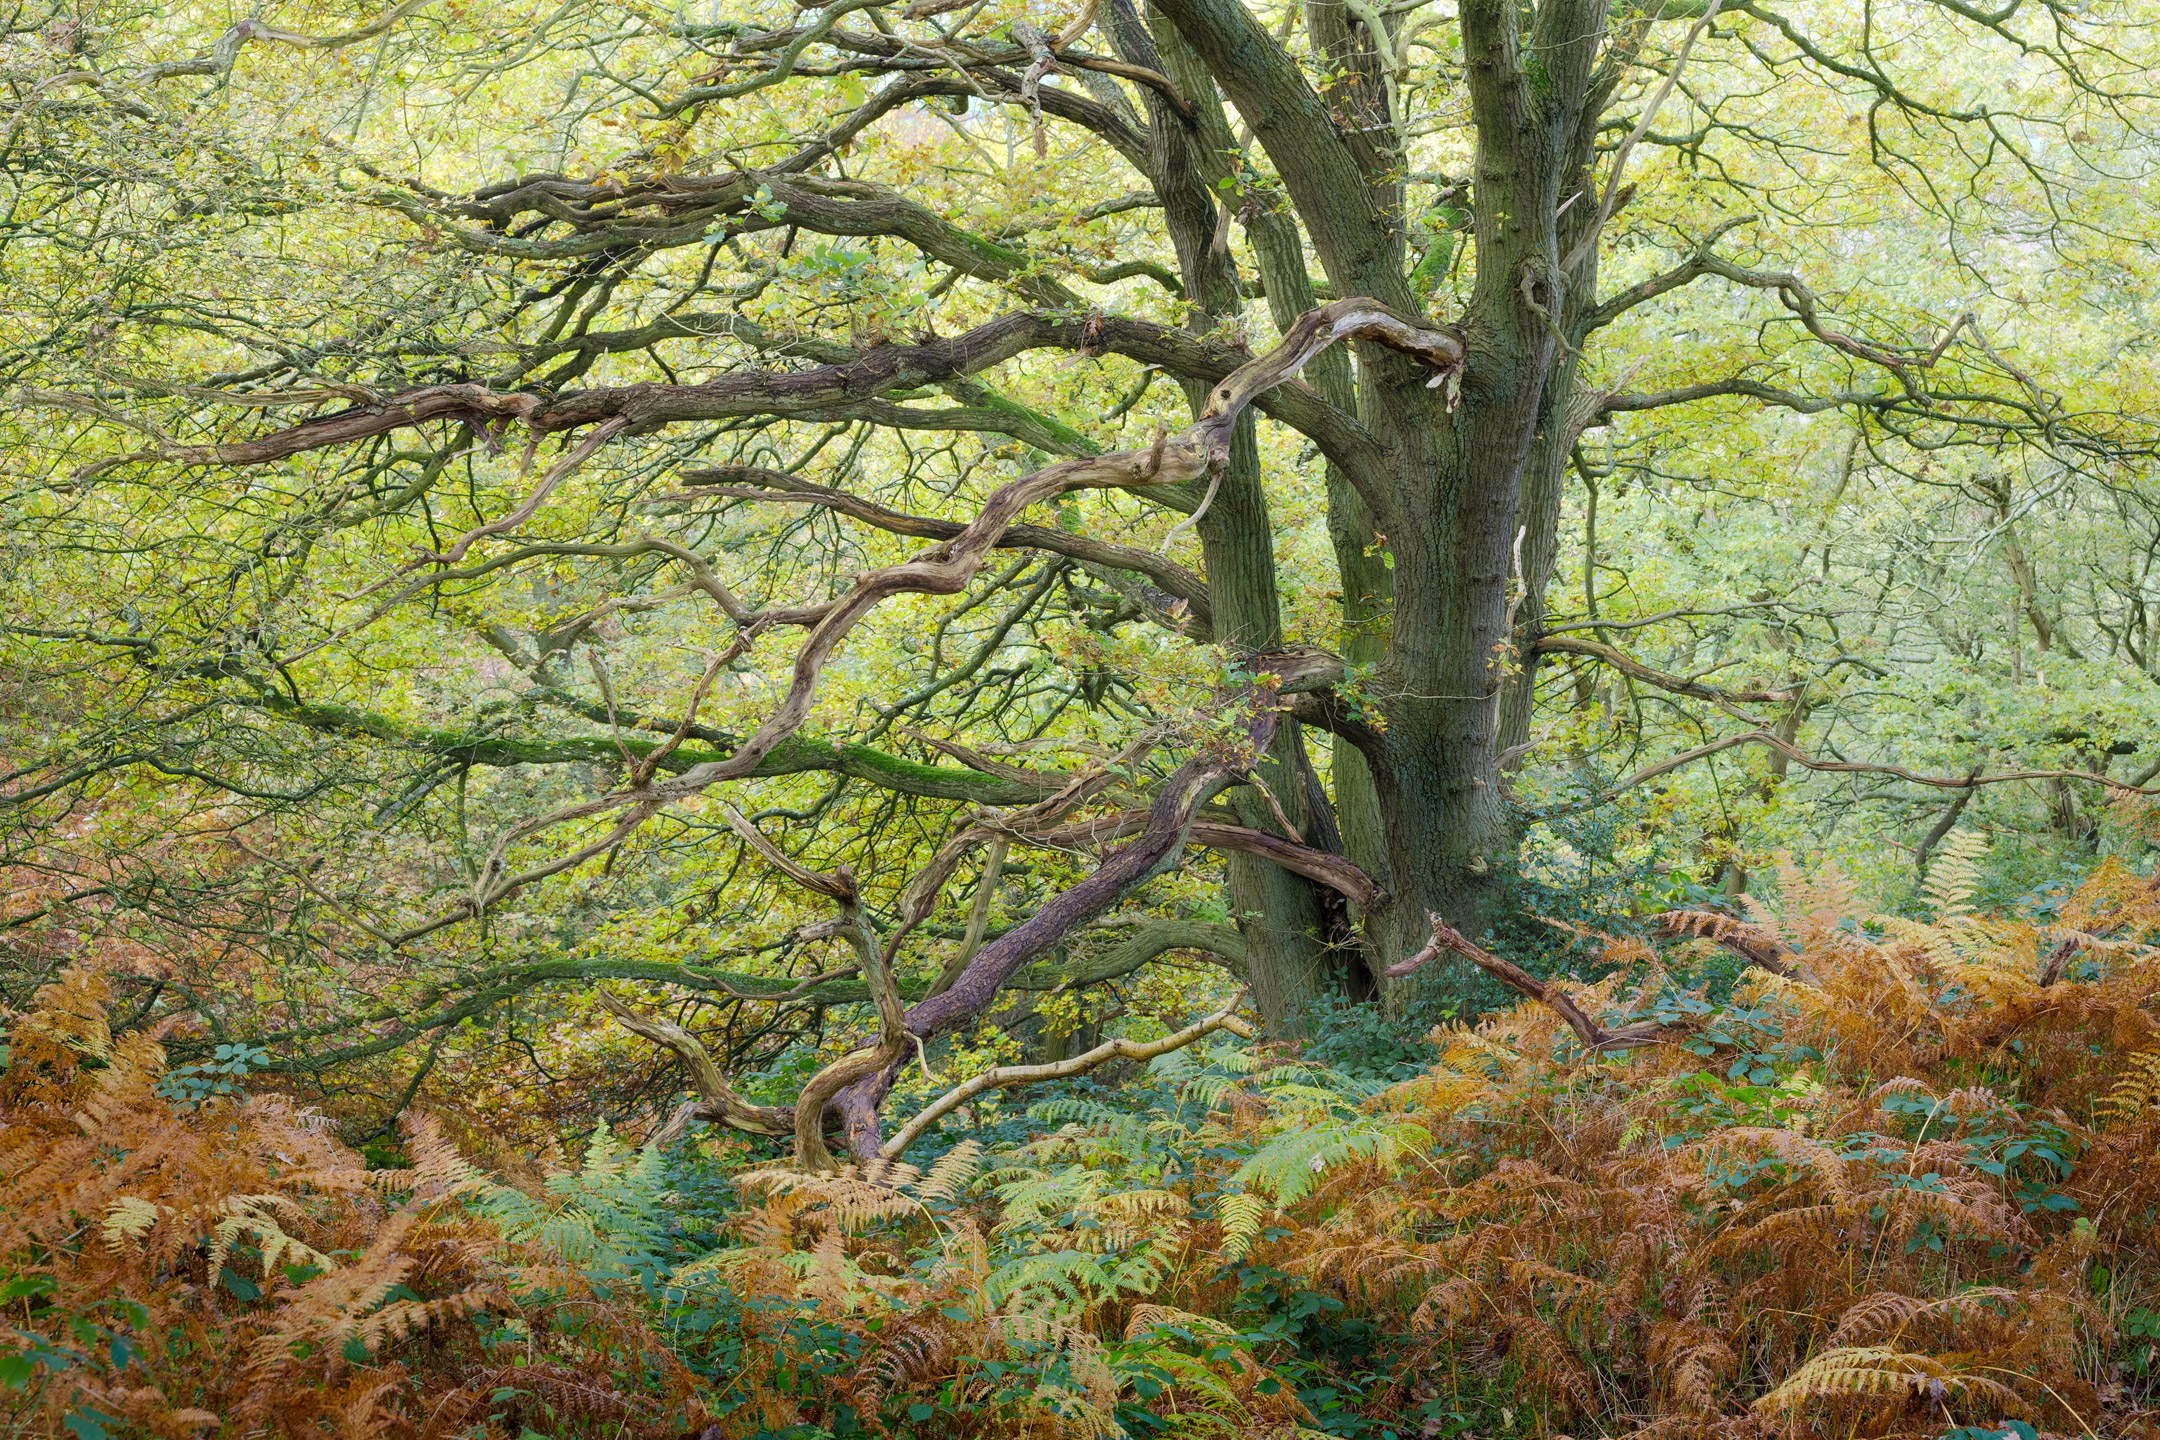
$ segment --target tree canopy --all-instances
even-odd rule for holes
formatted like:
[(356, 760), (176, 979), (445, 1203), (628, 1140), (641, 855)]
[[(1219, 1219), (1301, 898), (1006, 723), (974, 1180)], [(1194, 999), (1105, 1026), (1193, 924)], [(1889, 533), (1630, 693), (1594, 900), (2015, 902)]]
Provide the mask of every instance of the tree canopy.
[(1438, 916), (1470, 940), (1536, 916), (1590, 927), (1747, 887), (1779, 850), (1835, 858), (1895, 902), (1957, 826), (1994, 828), (2049, 864), (2143, 851), (2159, 763), (2153, 330), (2156, 34), (2143, 11), (2035, 1), (1847, 3), (1091, 0), (1073, 10), (945, 0), (502, 6), (411, 0), (389, 9), (112, 4), (13, 11), (4, 42), (7, 742), (15, 1004), (84, 933), (133, 947), (119, 1022), (194, 1047), (243, 1042), (366, 1129), (437, 1085), (569, 1115), (663, 1113), (690, 1074), (693, 1117), (875, 1157), (909, 1066), (1064, 1063), (1130, 1016), (1140, 1045), (1248, 998), (1269, 1035), (1298, 1037), (1330, 1003), (1415, 1015), (1489, 994), (1469, 961), (1410, 968)]

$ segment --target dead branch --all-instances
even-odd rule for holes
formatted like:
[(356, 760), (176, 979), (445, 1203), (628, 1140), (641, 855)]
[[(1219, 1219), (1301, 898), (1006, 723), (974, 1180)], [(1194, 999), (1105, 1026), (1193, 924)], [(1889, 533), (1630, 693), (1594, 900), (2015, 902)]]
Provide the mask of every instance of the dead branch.
[(680, 1137), (694, 1120), (711, 1120), (758, 1134), (794, 1134), (798, 1164), (811, 1171), (831, 1168), (831, 1155), (823, 1137), (825, 1111), (832, 1095), (903, 1054), (910, 1042), (904, 1028), (904, 1007), (890, 967), (899, 937), (889, 946), (879, 947), (862, 907), (853, 875), (844, 867), (828, 873), (808, 869), (783, 854), (731, 804), (720, 808), (729, 825), (760, 857), (798, 885), (834, 901), (841, 913), (831, 930), (853, 948), (879, 1014), (881, 1032), (879, 1044), (855, 1051), (821, 1069), (803, 1088), (792, 1106), (755, 1106), (741, 1100), (701, 1042), (680, 1027), (633, 1010), (604, 991), (599, 992), (602, 1005), (630, 1030), (676, 1052), (688, 1068), (701, 1099), (680, 1106), (654, 1139), (662, 1145)]
[(2038, 984), (2042, 988), (2050, 987), (2059, 982), (2066, 969), (2068, 962), (2077, 954), (2093, 943), (2093, 937), (2079, 933), (2072, 933), (2063, 937), (2051, 951)]
[[(907, 514), (828, 486), (818, 485), (791, 474), (759, 467), (725, 466), (683, 472), (683, 480), (698, 487), (661, 500), (710, 497), (793, 502), (823, 506), (892, 533), (932, 539), (954, 539), (966, 528), (957, 522)], [(1000, 548), (1030, 548), (1062, 554), (1085, 562), (1140, 573), (1166, 593), (1186, 602), (1199, 621), (1210, 621), (1212, 614), (1205, 580), (1156, 552), (1040, 526), (1012, 525), (999, 542)]]
[(1613, 1053), (1650, 1044), (1665, 1043), (1689, 1032), (1687, 1026), (1645, 1021), (1610, 1030), (1590, 1018), (1566, 993), (1476, 945), (1435, 914), (1429, 914), (1434, 939), (1423, 950), (1385, 971), (1390, 978), (1406, 975), (1435, 959), (1443, 949), (1461, 956), (1518, 993), (1546, 1005), (1560, 1015), (1591, 1053)]
[(1036, 1065), (999, 1067), (972, 1077), (929, 1104), (878, 1149), (881, 1159), (897, 1159), (942, 1117), (987, 1090), (1068, 1078), (1089, 1072), (1116, 1058), (1145, 1062), (1188, 1046), (1220, 1029), (1250, 1040), (1256, 1035), (1252, 1027), (1233, 1013), (1246, 997), (1242, 989), (1227, 1005), (1189, 1026), (1152, 1043), (1115, 1038), (1067, 1060)]
[(792, 1111), (797, 1163), (806, 1170), (831, 1169), (833, 1159), (823, 1137), (825, 1110), (830, 1099), (853, 1082), (904, 1056), (910, 1043), (905, 1028), (905, 1009), (892, 973), (892, 961), (905, 930), (880, 947), (861, 903), (853, 874), (843, 866), (830, 873), (811, 870), (786, 857), (731, 804), (720, 807), (729, 824), (760, 856), (800, 886), (833, 900), (840, 910), (838, 933), (854, 949), (880, 1018), (880, 1037), (877, 1044), (850, 1052), (816, 1072), (799, 1093)]
[(1806, 978), (1798, 963), (1798, 952), (1765, 928), (1711, 911), (1677, 909), (1652, 916), (1655, 935), (1667, 939), (1689, 936), (1708, 939), (1760, 968), (1785, 978)]

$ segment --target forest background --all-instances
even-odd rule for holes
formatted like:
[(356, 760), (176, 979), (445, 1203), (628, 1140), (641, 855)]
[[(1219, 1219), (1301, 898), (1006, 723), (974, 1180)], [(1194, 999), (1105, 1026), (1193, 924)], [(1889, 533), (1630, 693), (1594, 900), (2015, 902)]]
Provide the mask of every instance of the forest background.
[(1363, 1434), (2153, 1433), (2156, 844), (2160, 844), (2152, 382), (2156, 20), (2134, 4), (1834, 4), (1215, 0), (496, 6), (16, 6), (2, 36), (5, 810), (5, 1398), (22, 1433)]

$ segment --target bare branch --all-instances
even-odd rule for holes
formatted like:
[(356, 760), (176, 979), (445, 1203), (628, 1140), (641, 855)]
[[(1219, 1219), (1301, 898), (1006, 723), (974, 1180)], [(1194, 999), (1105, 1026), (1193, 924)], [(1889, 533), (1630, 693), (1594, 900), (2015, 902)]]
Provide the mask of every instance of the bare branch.
[(1667, 1043), (1689, 1032), (1688, 1026), (1645, 1021), (1610, 1030), (1594, 1021), (1562, 990), (1537, 979), (1518, 967), (1476, 945), (1436, 915), (1429, 915), (1434, 939), (1423, 950), (1386, 970), (1392, 978), (1409, 974), (1434, 959), (1445, 949), (1468, 960), (1513, 990), (1552, 1009), (1577, 1033), (1587, 1051), (1601, 1055), (1652, 1044)]
[(704, 1044), (679, 1025), (637, 1011), (601, 987), (594, 992), (604, 1008), (629, 1030), (674, 1052), (683, 1062), (701, 1098), (679, 1107), (664, 1127), (651, 1138), (654, 1144), (665, 1145), (681, 1137), (695, 1120), (711, 1121), (753, 1133), (776, 1136), (794, 1133), (796, 1112), (793, 1106), (761, 1106), (743, 1100), (729, 1084)]
[(1745, 745), (1758, 744), (1779, 752), (1792, 762), (1812, 771), (1882, 775), (1938, 789), (1950, 790), (2031, 780), (2061, 780), (2096, 784), (2118, 794), (2160, 795), (2160, 786), (2141, 786), (2090, 771), (2060, 770), (2033, 770), (1959, 776), (1928, 776), (1897, 765), (1867, 762), (1825, 760), (1806, 754), (1786, 739), (1768, 730), (1755, 730), (1720, 738), (1645, 767), (1590, 799), (1539, 813), (1554, 817), (1606, 803), (1628, 790), (1699, 760)]
[[(1358, 906), (1371, 909), (1385, 902), (1384, 891), (1362, 870), (1348, 860), (1257, 828), (1204, 819), (1195, 821), (1189, 831), (1189, 843), (1219, 850), (1252, 854), (1336, 890)], [(1130, 836), (1144, 829), (1149, 812), (1136, 810), (1099, 819), (1082, 821), (1050, 829), (1023, 829), (988, 820), (968, 833), (985, 837), (1009, 836), (1033, 847), (1074, 850)]]
[(1654, 933), (1664, 939), (1691, 936), (1706, 938), (1766, 971), (1787, 978), (1801, 977), (1797, 952), (1766, 928), (1712, 911), (1677, 909), (1653, 916)]
[(887, 946), (879, 946), (863, 909), (854, 875), (844, 867), (830, 873), (809, 870), (783, 855), (731, 804), (720, 807), (728, 823), (763, 859), (801, 886), (834, 901), (840, 910), (838, 933), (855, 950), (880, 1020), (880, 1038), (876, 1046), (855, 1050), (822, 1068), (801, 1088), (793, 1108), (797, 1163), (807, 1171), (831, 1169), (832, 1157), (823, 1137), (825, 1109), (831, 1097), (857, 1080), (903, 1057), (910, 1042), (905, 1027), (905, 1009), (892, 974), (892, 959), (905, 932), (904, 928)]
[(1795, 692), (1788, 689), (1748, 689), (1730, 690), (1703, 684), (1698, 681), (1665, 673), (1634, 660), (1612, 646), (1592, 640), (1557, 634), (1547, 634), (1536, 640), (1534, 648), (1537, 652), (1579, 655), (1596, 660), (1655, 687), (1695, 698), (1730, 704), (1746, 702), (1788, 704), (1795, 698)]
[[(787, 499), (824, 506), (893, 533), (943, 540), (957, 537), (965, 527), (958, 522), (911, 515), (784, 472), (749, 466), (724, 466), (684, 472), (682, 479), (698, 488), (684, 494), (766, 500)], [(1204, 627), (1211, 614), (1207, 584), (1201, 577), (1154, 551), (1099, 540), (1049, 527), (1017, 524), (1009, 527), (999, 544), (999, 548), (1031, 548), (1143, 574), (1170, 596), (1186, 601)]]
[(1116, 1058), (1145, 1062), (1186, 1047), (1221, 1029), (1251, 1041), (1256, 1031), (1234, 1013), (1246, 996), (1242, 989), (1228, 1004), (1193, 1024), (1151, 1043), (1115, 1038), (1067, 1060), (1034, 1065), (998, 1067), (970, 1078), (925, 1107), (879, 1148), (880, 1158), (895, 1159), (947, 1114), (986, 1091), (1073, 1077), (1087, 1073)]
[[(849, 633), (883, 601), (901, 593), (956, 594), (974, 578), (1017, 517), (1033, 504), (1078, 488), (1146, 488), (1196, 480), (1227, 461), (1236, 420), (1255, 397), (1295, 377), (1312, 356), (1346, 338), (1366, 339), (1404, 351), (1434, 367), (1436, 384), (1460, 367), (1465, 353), (1460, 338), (1364, 298), (1332, 302), (1302, 315), (1272, 350), (1240, 367), (1211, 391), (1196, 423), (1175, 437), (1161, 436), (1153, 446), (1053, 464), (997, 489), (961, 533), (905, 562), (864, 572), (842, 596), (814, 610), (815, 624), (791, 667), (790, 684), (772, 715), (727, 758), (703, 762), (674, 776), (528, 819), (506, 830), (493, 846), (470, 898), (456, 910), (400, 937), (407, 941), (473, 914), (530, 883), (584, 863), (612, 848), (665, 806), (714, 785), (754, 775), (765, 755), (800, 728), (810, 714), (824, 665)], [(507, 873), (509, 846), (537, 831), (621, 810), (625, 817), (602, 838), (519, 874)]]
[[(1042, 905), (1028, 920), (986, 946), (946, 990), (913, 1006), (906, 1015), (908, 1033), (925, 1041), (981, 1012), (1015, 971), (1053, 948), (1068, 934), (1174, 864), (1187, 839), (1197, 810), (1250, 768), (1270, 748), (1280, 714), (1280, 703), (1272, 691), (1254, 688), (1243, 693), (1241, 707), (1249, 717), (1239, 744), (1221, 743), (1181, 765), (1159, 790), (1141, 834), (1108, 855), (1092, 874)], [(866, 1163), (880, 1151), (877, 1112), (895, 1077), (890, 1065), (845, 1092), (840, 1098), (851, 1150)]]

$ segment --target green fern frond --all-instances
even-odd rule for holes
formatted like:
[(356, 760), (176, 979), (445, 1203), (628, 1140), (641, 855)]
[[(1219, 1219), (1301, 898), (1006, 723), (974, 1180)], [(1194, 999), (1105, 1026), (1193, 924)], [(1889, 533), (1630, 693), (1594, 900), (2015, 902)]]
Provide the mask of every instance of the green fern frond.
[(1218, 1215), (1223, 1233), (1221, 1248), (1226, 1259), (1233, 1261), (1242, 1260), (1260, 1234), (1268, 1209), (1256, 1196), (1242, 1191), (1224, 1194), (1218, 1205)]
[(1929, 868), (1922, 894), (1942, 921), (1971, 916), (1971, 902), (1978, 892), (1980, 883), (1980, 863), (1990, 848), (1990, 840), (1983, 833), (1958, 829), (1944, 838)]

